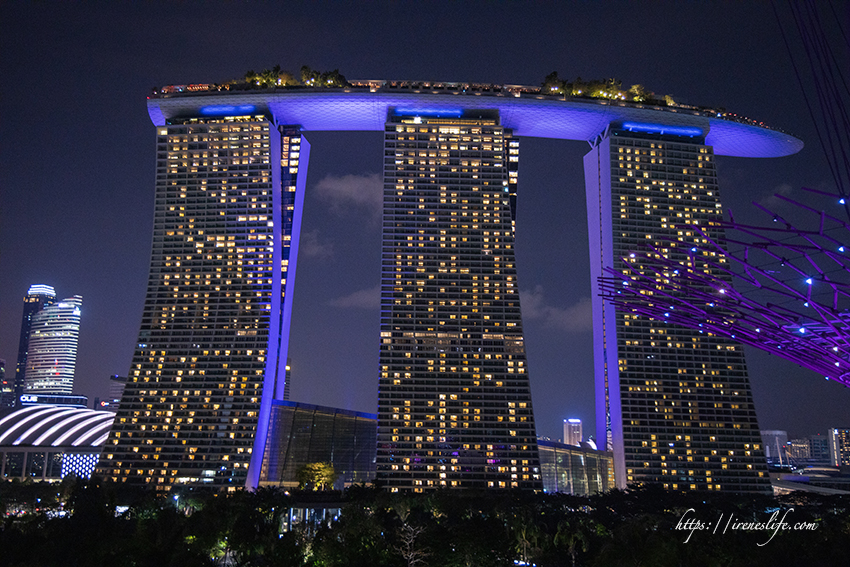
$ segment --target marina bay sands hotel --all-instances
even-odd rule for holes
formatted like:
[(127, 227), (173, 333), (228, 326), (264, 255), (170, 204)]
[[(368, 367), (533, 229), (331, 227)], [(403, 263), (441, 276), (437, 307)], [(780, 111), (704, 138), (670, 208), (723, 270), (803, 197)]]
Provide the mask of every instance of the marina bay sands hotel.
[[(528, 136), (587, 141), (591, 147), (584, 159), (592, 290), (607, 269), (639, 268), (628, 253), (649, 244), (663, 251), (670, 240), (699, 243), (700, 235), (682, 226), (701, 225), (722, 243), (721, 229), (711, 229), (723, 217), (714, 156), (779, 157), (799, 152), (803, 142), (780, 131), (703, 109), (545, 95), (533, 87), (365, 81), (343, 89), (296, 88), (230, 91), (201, 86), (163, 88), (148, 99), (156, 156), (154, 229), (149, 279), (140, 332), (120, 407), (97, 469), (104, 478), (168, 490), (175, 486), (256, 487), (268, 481), (275, 420), (284, 396), (291, 319), (311, 130), (383, 131), (383, 225), (380, 328), (374, 331), (378, 362), (376, 480), (388, 490), (542, 488), (518, 287), (514, 232), (521, 138)], [(595, 296), (593, 302), (597, 445), (612, 451), (617, 486), (651, 482), (671, 490), (768, 491), (770, 486), (743, 353), (739, 344), (620, 311)]]

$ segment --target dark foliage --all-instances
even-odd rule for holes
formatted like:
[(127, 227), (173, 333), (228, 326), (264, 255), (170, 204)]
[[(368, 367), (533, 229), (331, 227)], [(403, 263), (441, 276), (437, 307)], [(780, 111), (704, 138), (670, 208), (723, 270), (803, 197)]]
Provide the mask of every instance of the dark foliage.
[[(780, 498), (703, 493), (672, 493), (651, 487), (612, 492), (588, 498), (520, 492), (487, 492), (445, 491), (426, 494), (391, 494), (375, 488), (353, 487), (344, 493), (303, 491), (291, 494), (272, 489), (226, 494), (187, 490), (162, 494), (120, 491), (116, 486), (70, 480), (60, 485), (0, 482), (0, 501), (6, 513), (0, 526), (0, 566), (208, 566), (213, 565), (350, 567), (509, 566), (523, 559), (540, 567), (583, 566), (743, 566), (846, 565), (846, 550), (850, 548), (850, 497), (797, 494)], [(339, 520), (294, 524), (288, 531), (290, 508), (342, 509)], [(792, 527), (805, 522), (810, 529), (749, 530), (739, 527), (750, 522), (767, 522), (775, 513)], [(710, 525), (705, 530), (683, 530), (682, 517), (693, 517)]]

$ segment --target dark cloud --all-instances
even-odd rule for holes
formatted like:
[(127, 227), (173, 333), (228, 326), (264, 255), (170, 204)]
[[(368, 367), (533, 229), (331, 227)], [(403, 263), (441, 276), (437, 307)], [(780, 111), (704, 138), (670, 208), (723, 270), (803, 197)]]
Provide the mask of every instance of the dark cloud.
[(545, 299), (543, 287), (539, 285), (532, 290), (520, 291), (521, 308), (524, 320), (541, 320), (545, 326), (555, 329), (572, 333), (592, 331), (592, 318), (591, 301), (589, 297), (581, 297), (577, 303), (565, 308), (548, 305)]
[(350, 294), (330, 301), (329, 305), (337, 307), (367, 309), (378, 309), (380, 305), (380, 284), (370, 288), (356, 291)]

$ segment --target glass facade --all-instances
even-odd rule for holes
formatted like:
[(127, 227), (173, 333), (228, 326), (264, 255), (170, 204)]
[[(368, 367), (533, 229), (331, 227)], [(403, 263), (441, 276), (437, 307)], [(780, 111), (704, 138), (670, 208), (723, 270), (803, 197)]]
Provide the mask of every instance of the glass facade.
[(24, 394), (35, 395), (68, 395), (72, 394), (79, 336), (82, 298), (76, 295), (44, 307), (32, 316), (27, 349), (26, 368), (24, 379)]
[(139, 338), (117, 414), (99, 466), (100, 474), (118, 482), (155, 485), (158, 490), (168, 490), (174, 483), (199, 484), (228, 489), (255, 484), (264, 447), (271, 401), (284, 396), (292, 291), (309, 145), (296, 127), (278, 126), (265, 115), (175, 118), (156, 128), (156, 194), (150, 275)]
[(543, 481), (544, 491), (548, 493), (558, 492), (586, 496), (607, 491), (613, 487), (613, 460), (610, 453), (577, 446), (539, 439), (538, 444)]
[(522, 326), (514, 252), (513, 226), (520, 142), (500, 125), (498, 111), (477, 111), (420, 113), (390, 110), (385, 128), (380, 367), (378, 415), (377, 480), (390, 491), (421, 491), (442, 488), (542, 488)]
[[(72, 473), (81, 478), (89, 478), (98, 459), (100, 448), (96, 448), (92, 451), (82, 451), (78, 448), (69, 449), (68, 453), (62, 448), (53, 448), (49, 449), (38, 447), (0, 447), (0, 479), (58, 480)], [(76, 465), (82, 463), (81, 467)]]
[(340, 489), (355, 484), (373, 482), (375, 475), (376, 415), (346, 410), (285, 401), (275, 401), (272, 408), (269, 436), (261, 476), (261, 485), (295, 488), (299, 485), (297, 477), (299, 469), (308, 463), (331, 462), (339, 476), (334, 488)]
[[(597, 297), (594, 309), (597, 403), (597, 439), (604, 440), (610, 435), (618, 487), (633, 483), (654, 483), (672, 490), (719, 490), (737, 492), (768, 492), (770, 485), (742, 347), (731, 340), (656, 321), (606, 305)], [(652, 132), (638, 133), (612, 127), (585, 158), (593, 285), (608, 265), (618, 270), (642, 270), (639, 259), (628, 254), (649, 245), (687, 269), (710, 271), (714, 276), (724, 277), (703, 258), (683, 254), (688, 242), (702, 243), (700, 234), (686, 228), (690, 223), (706, 227), (712, 239), (722, 244), (726, 240), (720, 228), (711, 228), (723, 217), (713, 152), (700, 135), (680, 136)], [(711, 262), (724, 263), (724, 259), (711, 257)]]
[(4, 380), (5, 384), (0, 392), (0, 408), (4, 407), (9, 408), (19, 406), (19, 398), (24, 392), (25, 377), (29, 343), (30, 330), (33, 316), (46, 306), (51, 305), (55, 300), (55, 290), (49, 286), (37, 284), (30, 287), (27, 294), (24, 298), (24, 302), (17, 361), (14, 374), (12, 378)]

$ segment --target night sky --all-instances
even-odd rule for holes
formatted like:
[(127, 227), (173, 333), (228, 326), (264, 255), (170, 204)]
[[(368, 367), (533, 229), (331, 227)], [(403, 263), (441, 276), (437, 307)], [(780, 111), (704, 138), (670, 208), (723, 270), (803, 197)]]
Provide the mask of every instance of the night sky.
[[(768, 220), (749, 203), (768, 202), (775, 192), (796, 196), (802, 186), (835, 191), (771, 5), (766, 2), (616, 2), (584, 3), (512, 2), (392, 3), (154, 2), (7, 2), (0, 5), (0, 355), (14, 373), (23, 297), (31, 283), (54, 285), (59, 297), (84, 296), (75, 392), (92, 398), (107, 394), (109, 374), (127, 374), (141, 317), (149, 263), (153, 211), (155, 130), (147, 114), (146, 97), (156, 85), (227, 81), (278, 64), (296, 74), (303, 64), (322, 71), (338, 69), (349, 79), (410, 79), (538, 85), (551, 70), (566, 78), (619, 78), (625, 87), (637, 83), (679, 102), (720, 107), (763, 121), (800, 137), (807, 145), (798, 155), (777, 159), (717, 158), (724, 204), (740, 219)], [(312, 146), (292, 331), (292, 399), (375, 413), (377, 392), (380, 258), (381, 133), (306, 132)], [(538, 433), (560, 439), (562, 419), (579, 416), (590, 434), (594, 417), (589, 276), (582, 157), (590, 148), (583, 142), (522, 138), (516, 250), (529, 368)], [(802, 436), (850, 425), (850, 390), (791, 364), (748, 349), (750, 373), (760, 427)], [(838, 3), (845, 26), (850, 4)], [(790, 17), (782, 11), (783, 25), (790, 29)]]

